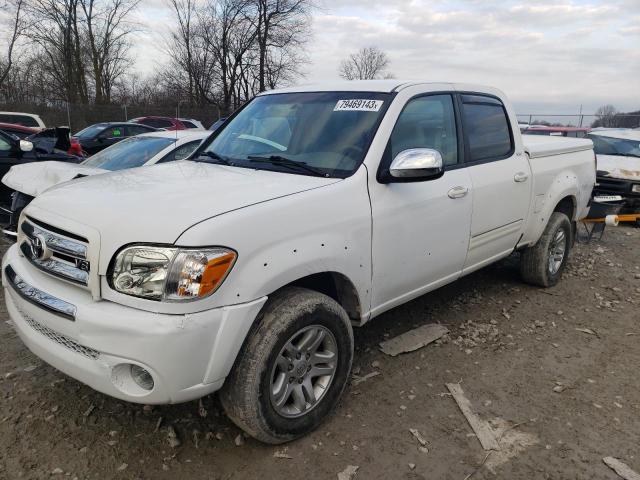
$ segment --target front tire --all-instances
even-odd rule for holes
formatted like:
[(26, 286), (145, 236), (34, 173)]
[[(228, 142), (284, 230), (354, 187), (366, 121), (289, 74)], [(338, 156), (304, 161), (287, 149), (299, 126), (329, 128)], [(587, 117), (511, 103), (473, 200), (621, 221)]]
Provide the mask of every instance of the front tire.
[(542, 235), (536, 244), (524, 250), (521, 255), (520, 268), (522, 277), (524, 281), (533, 285), (544, 287), (555, 286), (560, 279), (568, 259), (572, 242), (572, 228), (570, 220), (563, 212), (553, 212)]
[(279, 444), (301, 437), (316, 428), (335, 407), (348, 381), (353, 358), (353, 333), (348, 315), (340, 305), (328, 296), (308, 289), (290, 287), (279, 291), (271, 297), (249, 335), (220, 393), (221, 402), (230, 419), (251, 436), (265, 443)]

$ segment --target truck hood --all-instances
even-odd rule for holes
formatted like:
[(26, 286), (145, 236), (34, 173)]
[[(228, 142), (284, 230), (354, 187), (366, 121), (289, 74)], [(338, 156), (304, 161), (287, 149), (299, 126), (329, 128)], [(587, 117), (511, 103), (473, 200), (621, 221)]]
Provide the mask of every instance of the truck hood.
[(629, 156), (605, 155), (597, 154), (597, 171), (607, 172), (606, 176), (620, 179), (640, 181), (640, 158)]
[[(339, 182), (340, 179), (307, 176), (186, 161), (169, 163), (120, 171), (79, 179), (50, 189), (38, 197), (26, 208), (25, 212), (28, 216), (32, 207), (37, 213), (37, 217), (43, 217), (43, 210), (50, 211), (56, 216), (63, 216), (77, 224), (85, 225), (99, 232), (101, 245), (101, 257), (128, 243), (137, 242), (172, 243), (188, 228), (206, 219), (262, 202)], [(257, 232), (243, 232), (252, 236)], [(46, 223), (47, 218), (38, 218)]]
[(56, 161), (45, 161), (12, 166), (2, 179), (2, 183), (12, 189), (34, 197), (39, 195), (51, 187), (78, 177), (86, 176), (109, 172), (109, 170)]

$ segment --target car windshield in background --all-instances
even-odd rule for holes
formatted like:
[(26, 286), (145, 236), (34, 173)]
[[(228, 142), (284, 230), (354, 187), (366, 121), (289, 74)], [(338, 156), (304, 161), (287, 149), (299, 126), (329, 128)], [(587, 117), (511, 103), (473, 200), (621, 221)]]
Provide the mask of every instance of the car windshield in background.
[(309, 93), (274, 94), (257, 97), (231, 120), (201, 154), (198, 160), (233, 164), (241, 167), (274, 170), (290, 173), (344, 177), (354, 172), (361, 163), (373, 137), (382, 114), (391, 98), (391, 94), (364, 92), (315, 92)]
[(158, 137), (133, 137), (122, 141), (100, 152), (81, 163), (87, 166), (115, 171), (129, 168), (133, 168), (141, 166), (164, 149), (175, 142), (174, 139)]
[(594, 150), (596, 154), (640, 157), (640, 141), (615, 138), (598, 135), (589, 135), (588, 138), (592, 140), (594, 144)]
[(88, 127), (78, 132), (72, 136), (79, 138), (92, 138), (104, 129), (106, 128), (107, 124), (96, 124)]

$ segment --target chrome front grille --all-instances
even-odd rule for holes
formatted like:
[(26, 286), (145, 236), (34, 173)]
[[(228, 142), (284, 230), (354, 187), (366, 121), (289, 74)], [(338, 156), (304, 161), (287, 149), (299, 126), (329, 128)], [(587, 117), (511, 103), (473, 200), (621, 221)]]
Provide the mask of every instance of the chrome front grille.
[(24, 256), (37, 268), (52, 275), (83, 286), (88, 286), (89, 281), (90, 263), (88, 259), (88, 241), (74, 234), (62, 231), (56, 228), (38, 224), (32, 219), (27, 217), (22, 223), (20, 227), (26, 238), (22, 241), (19, 248)]
[(35, 330), (51, 340), (68, 349), (94, 360), (99, 358), (100, 352), (92, 348), (81, 345), (68, 337), (53, 330), (46, 326), (39, 323), (28, 315), (21, 312), (27, 324), (28, 324)]

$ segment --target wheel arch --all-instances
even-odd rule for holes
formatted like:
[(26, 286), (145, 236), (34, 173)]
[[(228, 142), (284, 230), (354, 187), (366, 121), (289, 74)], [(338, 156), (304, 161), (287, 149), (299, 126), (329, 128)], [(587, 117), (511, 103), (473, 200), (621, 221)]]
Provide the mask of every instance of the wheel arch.
[(300, 287), (315, 291), (326, 295), (333, 299), (344, 308), (351, 320), (356, 323), (362, 322), (362, 307), (360, 297), (357, 289), (354, 283), (344, 274), (334, 271), (326, 271), (311, 274), (294, 280), (283, 286), (276, 291), (289, 287)]

